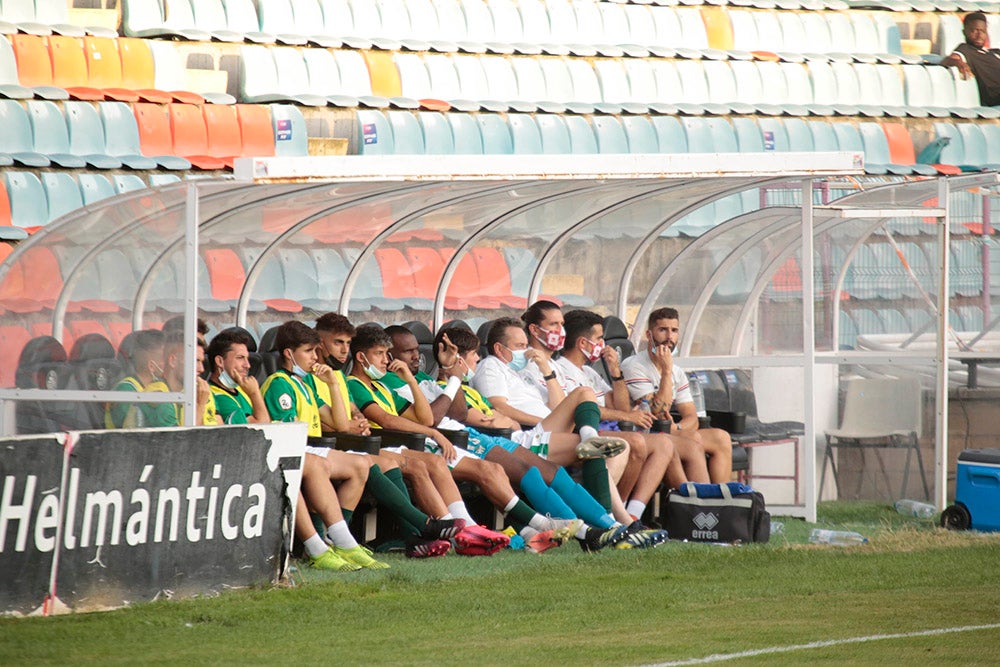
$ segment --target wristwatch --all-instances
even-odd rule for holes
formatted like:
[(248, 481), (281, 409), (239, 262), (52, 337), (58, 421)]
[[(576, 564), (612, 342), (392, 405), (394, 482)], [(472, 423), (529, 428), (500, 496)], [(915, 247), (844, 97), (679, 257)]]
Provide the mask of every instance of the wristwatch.
[(616, 376), (611, 376), (610, 379), (615, 382), (624, 380), (624, 376), (622, 375), (618, 375)]
[(549, 374), (545, 375), (542, 376), (545, 381), (556, 379), (557, 376), (555, 371), (551, 371)]

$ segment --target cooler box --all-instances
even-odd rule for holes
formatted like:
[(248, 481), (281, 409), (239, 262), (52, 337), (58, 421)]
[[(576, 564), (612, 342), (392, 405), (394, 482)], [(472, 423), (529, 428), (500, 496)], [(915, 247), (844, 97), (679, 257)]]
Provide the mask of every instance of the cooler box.
[[(966, 528), (989, 532), (1000, 532), (1000, 449), (981, 449), (962, 451), (958, 457), (955, 505), (945, 511), (957, 514), (953, 519), (965, 519), (961, 507), (967, 510), (970, 521)], [(942, 515), (943, 525), (946, 518)], [(953, 525), (957, 528), (963, 526)]]

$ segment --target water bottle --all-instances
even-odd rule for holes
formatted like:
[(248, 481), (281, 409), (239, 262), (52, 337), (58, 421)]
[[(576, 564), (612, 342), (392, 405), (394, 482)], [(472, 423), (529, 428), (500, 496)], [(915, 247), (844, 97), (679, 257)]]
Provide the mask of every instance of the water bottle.
[(777, 521), (772, 520), (770, 526), (770, 532), (772, 536), (784, 534), (785, 527), (783, 522)]
[(822, 529), (817, 529), (812, 530), (809, 536), (809, 543), (837, 546), (851, 546), (868, 543), (868, 539), (859, 533), (850, 531), (841, 531)]
[(915, 517), (921, 519), (926, 519), (930, 518), (936, 514), (936, 507), (931, 504), (909, 499), (902, 499), (894, 502), (894, 507), (897, 512), (902, 515)]
[(689, 388), (698, 417), (701, 418), (707, 417), (705, 401), (702, 388), (699, 380), (696, 374), (693, 373), (689, 375)]

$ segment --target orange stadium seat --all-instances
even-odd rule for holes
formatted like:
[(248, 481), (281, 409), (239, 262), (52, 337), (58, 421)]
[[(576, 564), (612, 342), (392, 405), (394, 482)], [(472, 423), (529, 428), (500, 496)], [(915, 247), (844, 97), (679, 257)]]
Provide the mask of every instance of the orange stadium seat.
[[(426, 298), (434, 298), (444, 271), (444, 259), (438, 251), (429, 247), (411, 247), (406, 247), (405, 252), (410, 269), (412, 273), (418, 296)], [(468, 304), (462, 299), (447, 297), (445, 301), (445, 308), (452, 310), (461, 310), (467, 308)]]
[(225, 167), (225, 161), (211, 156), (205, 117), (202, 113), (200, 106), (177, 103), (168, 104), (170, 123), (170, 129), (173, 146), (172, 154), (182, 156), (189, 160), (195, 166), (201, 169), (220, 169)]
[[(486, 293), (481, 289), (480, 278), (475, 260), (471, 253), (466, 253), (460, 261), (453, 275), (448, 288), (448, 294), (453, 298), (467, 303), (470, 308), (493, 309), (501, 307), (501, 300)], [(455, 252), (454, 248), (444, 248), (439, 251), (446, 262), (451, 260)]]
[(708, 44), (710, 48), (728, 51), (734, 49), (734, 38), (732, 25), (726, 8), (711, 6), (702, 6), (700, 10), (707, 32)]
[(267, 105), (240, 104), (235, 106), (240, 130), (242, 150), (241, 155), (252, 157), (266, 157), (273, 156), (275, 151), (275, 142), (270, 109)]
[(204, 257), (208, 271), (212, 298), (222, 300), (235, 300), (239, 298), (246, 276), (244, 268), (237, 254), (232, 249), (226, 248), (205, 250)]
[(54, 85), (52, 64), (45, 38), (33, 35), (17, 34), (10, 37), (17, 64), (18, 79), (21, 85), (29, 87)]
[(121, 65), (121, 87), (134, 92), (144, 101), (160, 103), (167, 103), (173, 100), (173, 94), (155, 88), (155, 72), (153, 55), (146, 41), (142, 39), (121, 37), (117, 39), (118, 55)]
[(503, 256), (497, 248), (477, 247), (471, 250), (471, 254), (474, 260), (479, 278), (480, 291), (483, 296), (494, 296), (500, 299), (501, 303), (506, 306), (516, 308), (527, 308), (527, 299), (512, 294), (512, 284), (509, 269)]
[(241, 131), (236, 109), (230, 105), (205, 104), (201, 107), (206, 127), (208, 143), (208, 154), (213, 157), (222, 159), (230, 169), (233, 165), (233, 158), (243, 156), (243, 147), (241, 137)]
[(135, 115), (138, 129), (142, 154), (147, 156), (174, 155), (171, 128), (170, 114), (167, 107), (148, 103), (138, 103), (133, 105), (133, 111)]
[(52, 84), (65, 89), (73, 98), (85, 100), (102, 100), (106, 97), (102, 91), (90, 84), (86, 54), (84, 48), (84, 40), (80, 38), (54, 35), (47, 38), (52, 70)]
[(425, 296), (418, 293), (415, 281), (415, 277), (401, 251), (396, 248), (380, 248), (375, 251), (375, 257), (381, 273), (383, 286), (383, 296), (390, 298), (410, 299)]
[(372, 50), (362, 52), (370, 75), (373, 95), (391, 98), (401, 96), (402, 92), (399, 73), (391, 53)]

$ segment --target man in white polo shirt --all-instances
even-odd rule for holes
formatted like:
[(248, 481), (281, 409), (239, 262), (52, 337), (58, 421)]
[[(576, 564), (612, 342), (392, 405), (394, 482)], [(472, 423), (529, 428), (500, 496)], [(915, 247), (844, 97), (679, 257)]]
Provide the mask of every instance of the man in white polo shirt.
[[(672, 423), (671, 436), (676, 442), (691, 441), (701, 447), (708, 458), (708, 478), (713, 483), (725, 483), (732, 479), (732, 445), (728, 432), (715, 428), (701, 429), (686, 373), (674, 363), (673, 353), (679, 338), (679, 315), (676, 309), (667, 307), (655, 310), (649, 315), (646, 334), (648, 349), (631, 356), (622, 363), (622, 370), (632, 401), (637, 404), (644, 400), (648, 401), (653, 416), (658, 419), (671, 419), (670, 410), (673, 405), (681, 416), (681, 421)], [(706, 481), (699, 478), (699, 472), (686, 467), (685, 471), (691, 481)]]

